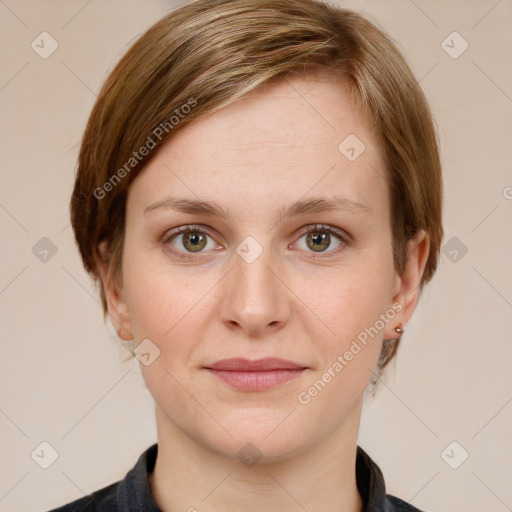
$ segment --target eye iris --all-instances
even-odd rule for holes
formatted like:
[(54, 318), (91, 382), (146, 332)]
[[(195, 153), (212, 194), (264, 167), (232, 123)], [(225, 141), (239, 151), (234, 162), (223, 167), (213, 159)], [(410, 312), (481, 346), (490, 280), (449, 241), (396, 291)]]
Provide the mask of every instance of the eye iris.
[[(202, 234), (198, 232), (192, 231), (193, 232), (188, 232), (183, 235), (183, 243), (186, 248), (193, 252), (201, 251), (199, 250), (203, 249), (206, 243), (206, 237)], [(188, 244), (192, 244), (189, 246)]]
[(324, 250), (329, 247), (330, 241), (330, 234), (325, 232), (314, 231), (314, 232), (308, 234), (306, 239), (306, 243), (313, 242), (313, 246), (312, 249), (317, 252), (320, 252)]

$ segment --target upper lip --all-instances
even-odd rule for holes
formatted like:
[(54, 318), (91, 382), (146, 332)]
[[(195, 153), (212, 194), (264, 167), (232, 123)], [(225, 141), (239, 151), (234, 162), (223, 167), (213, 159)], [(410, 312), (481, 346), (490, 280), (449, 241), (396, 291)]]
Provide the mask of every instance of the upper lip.
[(208, 369), (230, 371), (237, 371), (254, 372), (261, 371), (284, 370), (293, 370), (304, 369), (308, 367), (283, 359), (270, 357), (256, 360), (250, 360), (243, 358), (233, 358), (220, 360), (211, 365), (205, 366)]

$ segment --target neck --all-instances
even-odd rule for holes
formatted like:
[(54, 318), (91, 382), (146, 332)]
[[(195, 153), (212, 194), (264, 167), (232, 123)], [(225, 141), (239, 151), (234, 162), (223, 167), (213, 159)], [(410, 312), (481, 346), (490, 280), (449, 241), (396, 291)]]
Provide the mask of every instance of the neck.
[(157, 405), (156, 412), (158, 440), (158, 454), (154, 470), (149, 479), (152, 494), (162, 512), (172, 512), (177, 510), (206, 512), (240, 510), (251, 512), (268, 511), (295, 512), (301, 508), (310, 512), (325, 511), (362, 512), (363, 501), (357, 489), (355, 467), (358, 429), (362, 402), (355, 409), (340, 428), (312, 447), (305, 449), (295, 456), (276, 462), (246, 466), (239, 461), (214, 451), (190, 438), (169, 421), (162, 410)]

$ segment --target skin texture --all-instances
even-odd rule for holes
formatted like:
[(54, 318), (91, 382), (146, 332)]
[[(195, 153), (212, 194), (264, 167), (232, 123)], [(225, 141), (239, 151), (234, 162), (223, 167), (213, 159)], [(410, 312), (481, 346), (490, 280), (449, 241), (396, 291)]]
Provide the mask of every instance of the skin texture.
[[(189, 126), (172, 138), (134, 181), (128, 193), (122, 283), (108, 282), (107, 262), (99, 261), (114, 325), (122, 339), (151, 340), (161, 353), (149, 366), (140, 365), (146, 384), (155, 400), (159, 450), (156, 466), (149, 484), (161, 510), (212, 510), (278, 511), (298, 510), (298, 503), (310, 512), (324, 510), (362, 511), (362, 504), (355, 482), (356, 447), (363, 393), (375, 370), (383, 339), (397, 338), (393, 327), (407, 324), (415, 308), (430, 242), (423, 231), (410, 243), (410, 260), (402, 277), (394, 272), (392, 256), (389, 194), (383, 160), (366, 123), (352, 103), (343, 82), (298, 75), (261, 88), (216, 113)], [(281, 357), (309, 367), (298, 379), (263, 392), (245, 392), (233, 389), (202, 367), (231, 356), (255, 359), (269, 356)], [(298, 402), (298, 393), (308, 389), (351, 345), (361, 331), (375, 323), (394, 303), (403, 307), (306, 406)], [(300, 199), (330, 198), (336, 195), (367, 204), (370, 212), (340, 211), (310, 213), (277, 221), (279, 210)], [(144, 215), (144, 209), (170, 195), (218, 203), (229, 214), (228, 220), (159, 207)], [(163, 243), (171, 230), (189, 224), (200, 225), (207, 242), (201, 252), (192, 252), (181, 234)], [(315, 223), (339, 228), (351, 237), (344, 243), (332, 235), (322, 253), (305, 236), (315, 232)], [(351, 163), (337, 147), (351, 133), (365, 143), (366, 150)], [(235, 250), (250, 235), (263, 251), (249, 264)], [(236, 455), (248, 441), (258, 448), (261, 459), (249, 468)], [(190, 256), (182, 259), (171, 248)]]

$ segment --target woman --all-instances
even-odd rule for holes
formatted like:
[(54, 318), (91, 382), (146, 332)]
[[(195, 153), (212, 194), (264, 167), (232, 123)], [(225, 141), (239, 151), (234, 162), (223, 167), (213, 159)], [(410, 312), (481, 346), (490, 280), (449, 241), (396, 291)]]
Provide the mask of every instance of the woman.
[(436, 136), (429, 106), (409, 67), (389, 38), (361, 15), (313, 0), (199, 0), (167, 15), (139, 38), (108, 77), (93, 109), (82, 142), (71, 208), (72, 224), (85, 268), (99, 281), (103, 306), (121, 338), (130, 343), (155, 402), (158, 441), (144, 452), (126, 478), (56, 510), (191, 511), (272, 510), (415, 511), (419, 509), (386, 493), (382, 472), (357, 443), (363, 395), (375, 385), (394, 355), (422, 291), (436, 270), (442, 235), (442, 178)]

